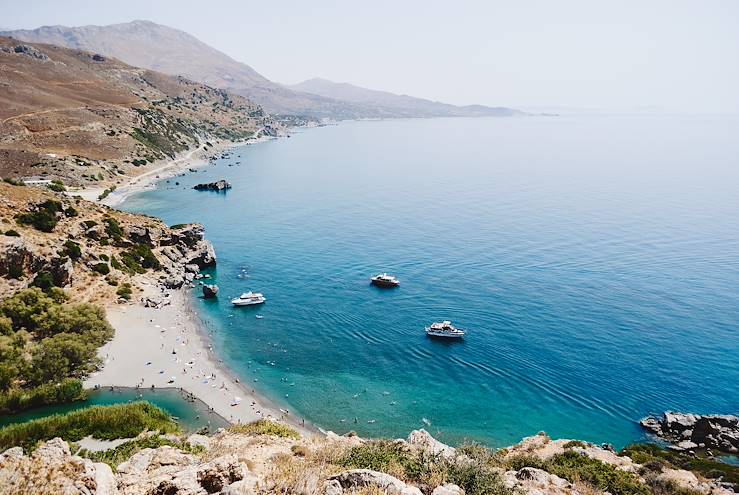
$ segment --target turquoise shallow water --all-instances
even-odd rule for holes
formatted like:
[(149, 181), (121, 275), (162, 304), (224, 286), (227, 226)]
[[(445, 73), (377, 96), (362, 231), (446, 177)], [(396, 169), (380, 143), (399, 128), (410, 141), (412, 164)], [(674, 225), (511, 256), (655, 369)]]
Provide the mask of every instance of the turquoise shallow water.
[[(736, 117), (585, 117), (493, 119), (448, 119), (358, 122), (294, 132), (292, 137), (236, 149), (231, 156), (202, 171), (174, 179), (126, 201), (124, 208), (162, 217), (168, 223), (203, 222), (220, 258), (214, 275), (222, 291), (218, 301), (193, 300), (211, 330), (216, 350), (240, 377), (296, 414), (337, 433), (353, 429), (364, 435), (402, 436), (429, 421), (428, 430), (450, 443), (469, 438), (501, 447), (538, 431), (621, 446), (642, 436), (635, 423), (642, 415), (667, 409), (723, 413), (739, 413), (739, 130)], [(470, 331), (464, 342), (440, 342), (425, 338), (424, 324), (447, 318)], [(269, 301), (261, 308), (232, 308), (227, 300), (248, 288), (264, 292)], [(368, 276), (383, 270), (397, 274), (403, 285), (393, 291), (369, 287)], [(234, 184), (227, 194), (192, 191), (193, 184), (223, 178)]]

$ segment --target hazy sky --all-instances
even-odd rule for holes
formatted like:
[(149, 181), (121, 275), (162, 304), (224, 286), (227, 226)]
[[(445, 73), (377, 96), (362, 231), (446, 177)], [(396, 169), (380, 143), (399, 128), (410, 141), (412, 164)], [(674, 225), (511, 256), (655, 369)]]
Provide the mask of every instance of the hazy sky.
[(128, 0), (122, 1), (0, 0), (0, 27), (16, 29), (58, 24), (67, 25), (108, 24), (143, 18), (184, 30), (278, 82), (291, 83), (318, 76), (328, 79), (460, 104), (475, 103), (524, 107), (573, 107), (630, 111), (648, 106), (671, 111), (739, 112), (739, 0), (653, 0), (461, 1), (457, 2), (409, 1), (220, 1)]

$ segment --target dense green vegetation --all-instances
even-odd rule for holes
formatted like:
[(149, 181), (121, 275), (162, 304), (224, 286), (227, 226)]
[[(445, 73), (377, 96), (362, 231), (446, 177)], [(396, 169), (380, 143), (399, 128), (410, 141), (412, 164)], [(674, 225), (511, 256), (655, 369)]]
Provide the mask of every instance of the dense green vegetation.
[(97, 348), (113, 336), (113, 330), (106, 320), (104, 312), (101, 308), (87, 304), (67, 304), (66, 296), (61, 290), (49, 286), (43, 277), (38, 285), (44, 285), (46, 291), (36, 287), (23, 290), (0, 303), (0, 413), (14, 412), (32, 406), (71, 400), (79, 397), (81, 393), (80, 379), (98, 366)]
[(709, 458), (696, 456), (681, 452), (665, 449), (653, 444), (633, 444), (624, 449), (620, 454), (630, 456), (633, 461), (644, 465), (647, 469), (658, 472), (665, 468), (685, 469), (699, 473), (707, 478), (720, 479), (725, 482), (739, 484), (739, 466), (731, 465)]
[(175, 447), (185, 452), (197, 454), (205, 449), (201, 446), (195, 446), (183, 441), (174, 440), (157, 435), (153, 435), (142, 438), (138, 438), (124, 443), (115, 448), (104, 451), (90, 451), (83, 449), (76, 454), (90, 459), (95, 462), (103, 462), (108, 464), (115, 470), (119, 465), (141, 450), (148, 448), (154, 449), (163, 446), (170, 446)]
[(26, 452), (33, 451), (39, 442), (59, 437), (71, 442), (78, 441), (87, 436), (104, 440), (135, 437), (144, 431), (158, 431), (163, 434), (179, 432), (178, 426), (166, 412), (147, 402), (137, 402), (135, 403), (92, 407), (61, 415), (55, 415), (10, 426), (0, 429), (0, 451), (13, 446), (22, 446)]

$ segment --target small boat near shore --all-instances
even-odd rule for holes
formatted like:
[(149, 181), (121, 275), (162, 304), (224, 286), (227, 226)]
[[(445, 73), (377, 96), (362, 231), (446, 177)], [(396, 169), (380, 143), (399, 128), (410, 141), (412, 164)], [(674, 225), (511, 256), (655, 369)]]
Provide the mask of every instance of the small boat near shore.
[(428, 327), (425, 328), (426, 334), (431, 337), (450, 338), (462, 338), (466, 333), (466, 331), (455, 327), (450, 321), (434, 322)]
[(235, 306), (246, 306), (263, 304), (266, 300), (262, 293), (258, 293), (250, 291), (240, 295), (240, 296), (231, 300), (231, 303)]
[(386, 273), (382, 273), (370, 278), (371, 284), (379, 287), (388, 288), (396, 287), (400, 285), (399, 280), (394, 276)]

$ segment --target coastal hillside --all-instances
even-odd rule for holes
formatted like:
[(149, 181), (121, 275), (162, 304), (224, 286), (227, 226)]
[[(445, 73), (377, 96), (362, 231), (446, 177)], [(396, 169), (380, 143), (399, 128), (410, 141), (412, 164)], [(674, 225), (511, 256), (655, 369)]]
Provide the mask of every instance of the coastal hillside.
[[(720, 495), (732, 495), (731, 489), (637, 449), (619, 453), (589, 443), (567, 440), (554, 440), (541, 433), (511, 447), (495, 451), (471, 443), (454, 448), (437, 441), (426, 430), (415, 430), (405, 439), (390, 440), (364, 439), (351, 434), (344, 436), (302, 434), (282, 423), (266, 420), (231, 427), (210, 437), (199, 434), (187, 435), (160, 410), (145, 403), (100, 407), (0, 430), (0, 444), (4, 449), (12, 440), (19, 443), (0, 454), (0, 494), (183, 495), (263, 495)], [(123, 435), (130, 437), (114, 442), (110, 440)], [(121, 417), (131, 418), (128, 423), (119, 423)], [(83, 428), (70, 428), (83, 420)]]
[(0, 182), (0, 301), (27, 287), (37, 287), (47, 291), (54, 287), (62, 289), (72, 301), (94, 303), (105, 306), (119, 301), (138, 300), (143, 287), (178, 288), (193, 280), (199, 269), (215, 265), (215, 253), (211, 244), (203, 239), (203, 227), (197, 224), (168, 227), (156, 218), (122, 212), (84, 200), (29, 186), (12, 185)]
[(174, 158), (177, 153), (220, 141), (236, 141), (262, 134), (275, 134), (280, 127), (259, 106), (242, 97), (179, 77), (174, 77), (150, 70), (134, 67), (100, 54), (42, 44), (31, 44), (2, 36), (0, 40), (0, 85), (3, 89), (0, 93), (0, 177), (37, 177), (60, 180), (64, 185), (80, 187), (114, 184), (123, 176), (139, 174), (157, 160)]
[(45, 26), (32, 30), (5, 31), (0, 34), (29, 42), (47, 43), (90, 51), (117, 58), (130, 64), (173, 75), (178, 75), (244, 96), (261, 105), (272, 114), (300, 116), (315, 119), (331, 119), (335, 120), (373, 118), (453, 116), (507, 115), (521, 113), (511, 109), (477, 106), (459, 107), (407, 97), (389, 98), (356, 98), (344, 92), (330, 91), (305, 83), (292, 87), (287, 87), (269, 80), (250, 67), (211, 47), (185, 32), (148, 21), (137, 21), (105, 26), (68, 27), (64, 26)]
[(457, 106), (406, 95), (400, 95), (388, 92), (373, 90), (346, 83), (339, 83), (319, 78), (314, 78), (289, 86), (293, 89), (326, 97), (374, 107), (388, 112), (410, 117), (438, 117), (461, 116), (471, 117), (482, 116), (505, 116), (524, 115), (524, 112), (504, 107), (490, 107), (479, 105)]

